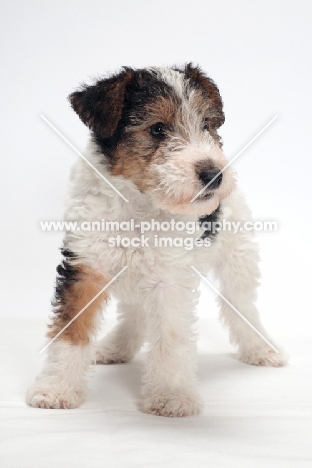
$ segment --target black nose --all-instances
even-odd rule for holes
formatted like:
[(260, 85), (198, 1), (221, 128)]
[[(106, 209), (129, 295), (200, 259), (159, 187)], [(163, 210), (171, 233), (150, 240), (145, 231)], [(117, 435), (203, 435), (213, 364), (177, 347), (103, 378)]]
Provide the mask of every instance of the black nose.
[(211, 189), (215, 189), (219, 187), (222, 181), (222, 173), (219, 171), (210, 170), (212, 171), (204, 171), (200, 172), (199, 177), (203, 184), (205, 186), (209, 184), (208, 188)]

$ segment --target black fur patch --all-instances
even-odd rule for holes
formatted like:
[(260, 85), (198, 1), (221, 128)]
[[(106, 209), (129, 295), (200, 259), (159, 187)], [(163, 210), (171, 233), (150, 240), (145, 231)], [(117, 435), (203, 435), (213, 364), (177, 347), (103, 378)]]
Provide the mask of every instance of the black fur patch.
[(61, 252), (65, 259), (66, 258), (77, 258), (77, 255), (75, 253), (70, 250), (65, 248), (61, 248)]
[(204, 223), (209, 223), (209, 228), (204, 230), (203, 234), (202, 234), (201, 238), (204, 239), (208, 237), (211, 239), (215, 238), (218, 232), (213, 229), (213, 224), (217, 222), (218, 222), (221, 212), (220, 204), (217, 209), (209, 215), (200, 216), (199, 221), (201, 227)]
[(66, 293), (71, 288), (72, 284), (79, 280), (80, 273), (78, 267), (74, 266), (69, 263), (68, 259), (76, 258), (78, 256), (73, 252), (64, 248), (61, 249), (62, 254), (65, 258), (56, 268), (57, 273), (55, 290), (54, 297), (52, 301), (52, 305), (55, 313), (62, 313), (62, 307), (65, 303), (65, 299)]

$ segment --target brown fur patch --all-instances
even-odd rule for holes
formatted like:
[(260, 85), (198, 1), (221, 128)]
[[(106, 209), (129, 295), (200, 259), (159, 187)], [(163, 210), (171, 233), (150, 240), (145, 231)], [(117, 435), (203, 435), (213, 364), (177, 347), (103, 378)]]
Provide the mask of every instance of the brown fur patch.
[[(153, 181), (148, 175), (148, 169), (150, 162), (146, 157), (146, 152), (144, 147), (144, 135), (140, 143), (143, 143), (141, 146), (136, 146), (136, 153), (134, 156), (126, 145), (120, 145), (117, 153), (118, 159), (112, 167), (111, 171), (113, 175), (121, 175), (135, 183), (139, 190), (143, 191), (147, 190), (153, 186)], [(141, 148), (141, 152), (137, 151)], [(147, 149), (150, 151), (150, 148)]]
[[(49, 329), (47, 334), (48, 338), (53, 338), (97, 295), (109, 280), (88, 266), (82, 265), (73, 267), (75, 271), (75, 279), (63, 287), (62, 296), (54, 310), (55, 312), (52, 323), (48, 327)], [(73, 344), (78, 344), (85, 345), (89, 343), (90, 338), (95, 330), (96, 314), (100, 312), (103, 302), (108, 299), (108, 295), (106, 291), (102, 291), (104, 292), (88, 306), (60, 335), (59, 339), (69, 341)]]
[(176, 99), (171, 96), (166, 97), (160, 96), (158, 99), (144, 107), (147, 114), (147, 124), (151, 125), (160, 121), (166, 124), (170, 128), (172, 128), (173, 123), (176, 111), (179, 103), (176, 102)]
[(102, 137), (105, 138), (112, 136), (116, 129), (122, 113), (124, 98), (126, 87), (131, 79), (132, 74), (129, 69), (125, 69), (124, 71), (108, 79), (100, 80), (94, 85), (90, 86), (83, 86), (81, 90), (72, 93), (69, 97), (70, 102), (72, 107), (79, 116), (85, 125)]
[(224, 122), (223, 103), (218, 88), (212, 79), (208, 78), (198, 67), (193, 67), (192, 64), (188, 64), (185, 68), (185, 74), (187, 78), (191, 80), (191, 82), (199, 87), (206, 97), (206, 103), (208, 98), (210, 102), (210, 110), (209, 122), (212, 128), (219, 128)]

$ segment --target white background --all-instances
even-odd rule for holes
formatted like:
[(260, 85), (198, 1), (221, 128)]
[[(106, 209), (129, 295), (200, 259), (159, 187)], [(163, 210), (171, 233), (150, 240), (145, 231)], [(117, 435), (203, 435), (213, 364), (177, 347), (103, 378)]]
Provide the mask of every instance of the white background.
[[(311, 278), (311, 124), (311, 59), (312, 3), (308, 1), (237, 1), (185, 0), (81, 1), (12, 1), (2, 4), (1, 25), (1, 137), (1, 316), (45, 317), (49, 314), (55, 276), (55, 268), (60, 258), (59, 249), (63, 233), (41, 233), (39, 222), (43, 220), (61, 220), (70, 166), (78, 156), (40, 119), (40, 112), (51, 120), (78, 149), (83, 151), (87, 138), (87, 130), (69, 106), (66, 96), (81, 83), (127, 65), (135, 67), (180, 64), (191, 61), (201, 66), (218, 84), (225, 104), (226, 123), (221, 129), (226, 155), (231, 158), (277, 113), (279, 118), (235, 163), (242, 188), (246, 193), (256, 219), (276, 220), (279, 224), (278, 233), (261, 233), (263, 284), (259, 292), (259, 304), (265, 323), (272, 326), (307, 329), (311, 314), (310, 286)], [(216, 314), (212, 294), (204, 287), (204, 297), (199, 308), (200, 315)]]
[[(311, 467), (311, 245), (311, 112), (312, 2), (308, 0), (191, 0), (64, 0), (24, 1), (10, 0), (1, 4), (1, 185), (1, 256), (0, 365), (2, 380), (0, 388), (0, 465), (5, 468), (106, 467), (111, 468), (248, 467), (301, 468)], [(96, 366), (87, 401), (77, 410), (44, 410), (27, 407), (25, 401), (26, 389), (42, 367), (45, 324), (49, 312), (62, 233), (41, 233), (39, 223), (43, 220), (61, 220), (70, 167), (78, 156), (38, 116), (43, 112), (81, 152), (85, 147), (88, 132), (68, 104), (66, 96), (82, 82), (127, 65), (134, 66), (182, 64), (190, 61), (198, 64), (218, 83), (225, 105), (226, 123), (221, 129), (226, 154), (231, 159), (277, 113), (278, 119), (235, 163), (240, 183), (247, 196), (256, 220), (277, 220), (279, 232), (258, 234), (262, 250), (263, 284), (259, 291), (259, 306), (263, 320), (278, 343), (282, 344), (291, 354), (290, 366), (278, 369), (247, 366), (233, 359), (233, 349), (215, 319), (216, 311), (213, 294), (204, 286), (200, 306), (198, 363), (199, 390), (205, 402), (204, 414), (195, 418), (166, 419), (140, 413), (137, 408), (144, 357), (142, 353), (126, 366)], [(106, 327), (111, 326), (115, 318), (108, 317)]]

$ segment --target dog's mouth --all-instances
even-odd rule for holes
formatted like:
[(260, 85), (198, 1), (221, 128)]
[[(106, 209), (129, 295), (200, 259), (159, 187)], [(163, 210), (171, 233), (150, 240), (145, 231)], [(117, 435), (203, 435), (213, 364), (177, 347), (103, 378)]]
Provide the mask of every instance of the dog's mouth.
[(206, 192), (205, 192), (199, 195), (194, 201), (197, 202), (201, 202), (206, 201), (210, 199), (214, 196), (214, 192), (210, 191)]

